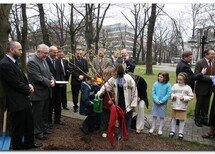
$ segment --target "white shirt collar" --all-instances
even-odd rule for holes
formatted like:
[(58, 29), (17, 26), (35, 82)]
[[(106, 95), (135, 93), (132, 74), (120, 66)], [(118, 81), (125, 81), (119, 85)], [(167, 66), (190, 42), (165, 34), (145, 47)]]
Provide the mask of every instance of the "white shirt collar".
[(9, 58), (15, 63), (16, 61), (14, 58), (7, 54), (5, 55)]

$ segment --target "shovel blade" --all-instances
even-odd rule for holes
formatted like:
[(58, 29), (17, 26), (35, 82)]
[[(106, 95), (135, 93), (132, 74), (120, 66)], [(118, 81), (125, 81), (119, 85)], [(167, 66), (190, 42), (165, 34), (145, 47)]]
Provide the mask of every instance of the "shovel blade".
[(6, 151), (10, 149), (11, 140), (10, 136), (7, 136), (7, 135), (3, 133), (1, 137), (0, 138), (0, 150), (2, 151)]

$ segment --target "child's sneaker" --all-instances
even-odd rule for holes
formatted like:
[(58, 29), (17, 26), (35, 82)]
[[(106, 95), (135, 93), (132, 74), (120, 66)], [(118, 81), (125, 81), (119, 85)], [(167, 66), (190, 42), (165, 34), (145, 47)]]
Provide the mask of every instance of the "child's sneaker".
[(158, 133), (158, 135), (162, 135), (162, 130), (159, 130)]
[(107, 133), (103, 133), (102, 136), (104, 138), (108, 137), (107, 136)]
[(169, 134), (170, 139), (171, 138), (175, 136), (175, 132), (171, 131)]
[(151, 134), (155, 131), (154, 130), (152, 127), (149, 131), (150, 135)]
[(183, 136), (184, 137), (182, 133), (179, 133), (178, 138), (179, 140), (183, 140)]

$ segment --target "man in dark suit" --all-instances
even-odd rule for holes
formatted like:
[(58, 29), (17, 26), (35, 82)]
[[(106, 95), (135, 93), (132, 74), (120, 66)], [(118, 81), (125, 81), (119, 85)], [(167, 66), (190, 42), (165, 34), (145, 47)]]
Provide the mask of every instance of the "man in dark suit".
[(123, 64), (124, 69), (127, 74), (129, 71), (130, 70), (134, 70), (135, 68), (136, 63), (134, 59), (131, 57), (129, 57), (129, 54), (127, 49), (122, 49), (121, 52), (121, 57), (117, 59), (116, 65)]
[[(202, 68), (201, 72), (197, 73), (198, 74), (194, 74), (190, 67), (190, 64), (189, 64), (192, 60), (192, 52), (190, 51), (184, 51), (182, 54), (182, 58), (179, 62), (176, 67), (176, 83), (177, 81), (177, 77), (179, 73), (183, 72), (187, 73), (189, 81), (188, 84), (192, 89), (194, 92), (194, 85), (196, 80), (203, 78), (203, 76), (206, 72), (206, 69), (208, 68)], [(178, 119), (176, 124), (179, 125), (179, 121)]]
[(51, 88), (55, 86), (55, 81), (50, 71), (47, 63), (45, 59), (48, 55), (49, 51), (49, 47), (48, 46), (44, 44), (39, 44), (41, 45), (38, 45), (36, 53), (29, 60), (27, 64), (27, 71), (29, 79), (29, 80), (35, 88), (35, 90), (30, 97), (33, 107), (34, 128), (34, 133), (36, 138), (42, 140), (47, 140), (47, 136), (45, 135), (49, 132), (47, 132), (47, 127), (45, 127), (45, 125), (48, 121), (49, 101), (51, 96), (52, 90)]
[[(64, 123), (60, 120), (61, 116), (61, 110), (62, 112), (61, 106), (62, 86), (64, 85), (59, 84), (55, 84), (55, 85), (52, 89), (52, 97), (50, 102), (49, 109), (48, 123), (51, 124), (52, 124), (52, 118), (53, 108), (54, 110), (54, 123), (60, 125), (64, 125)], [(58, 48), (54, 46), (51, 46), (49, 49), (49, 55), (46, 59), (47, 62), (50, 70), (52, 74), (56, 81), (64, 81), (64, 76), (62, 71), (62, 67), (61, 63), (59, 59), (57, 59)]]
[(183, 72), (187, 73), (189, 81), (188, 84), (192, 89), (193, 91), (194, 89), (194, 85), (195, 81), (200, 79), (204, 77), (202, 76), (206, 73), (207, 67), (203, 68), (202, 68), (201, 72), (194, 74), (190, 67), (189, 63), (192, 61), (192, 52), (190, 51), (184, 51), (182, 54), (182, 58), (178, 64), (177, 63), (176, 70), (176, 79), (178, 75), (178, 74), (182, 72)]
[(215, 75), (215, 64), (214, 60), (215, 54), (214, 49), (208, 49), (204, 51), (204, 58), (198, 60), (195, 66), (195, 70), (194, 73), (197, 74), (201, 72), (203, 68), (207, 68), (207, 70), (205, 74), (202, 79), (196, 81), (195, 91), (196, 95), (195, 117), (195, 122), (196, 126), (201, 127), (202, 127), (202, 124), (207, 125), (208, 125), (208, 112), (210, 104), (210, 100), (212, 92), (212, 81), (210, 76), (211, 76)]
[[(0, 62), (0, 75), (2, 82), (6, 95), (6, 105), (7, 111), (11, 113), (12, 135), (11, 133), (13, 151), (14, 150), (22, 150), (30, 148), (39, 147), (43, 145), (41, 144), (35, 144), (34, 141), (34, 126), (33, 121), (32, 108), (29, 97), (34, 91), (34, 87), (30, 84), (29, 83), (25, 75), (19, 67), (17, 63), (17, 59), (22, 55), (22, 47), (20, 43), (15, 41), (12, 41), (8, 43), (7, 48), (7, 52), (3, 59)], [(24, 138), (24, 143), (22, 140), (23, 136)]]
[(83, 52), (82, 49), (76, 49), (75, 53), (75, 57), (69, 61), (69, 69), (71, 73), (72, 78), (71, 79), (71, 86), (73, 102), (73, 106), (74, 112), (77, 112), (79, 107), (78, 104), (78, 99), (79, 93), (81, 86), (81, 82), (84, 81), (86, 76), (88, 72), (88, 65), (87, 60), (82, 57)]
[[(68, 69), (68, 60), (66, 59), (64, 59), (64, 52), (62, 50), (58, 50), (58, 58), (60, 61), (62, 66), (62, 70), (64, 79), (62, 80), (67, 81), (69, 81), (70, 73)], [(68, 106), (67, 105), (67, 85), (65, 84), (63, 85), (62, 86), (61, 101), (63, 109), (68, 110), (69, 110)]]

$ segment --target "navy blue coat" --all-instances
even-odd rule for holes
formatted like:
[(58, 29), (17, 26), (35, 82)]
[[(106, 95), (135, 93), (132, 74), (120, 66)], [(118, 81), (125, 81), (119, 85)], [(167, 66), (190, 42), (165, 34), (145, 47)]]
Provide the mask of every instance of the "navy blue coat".
[(84, 81), (81, 84), (81, 90), (82, 94), (81, 92), (80, 108), (79, 113), (82, 115), (88, 116), (89, 115), (95, 115), (95, 113), (93, 111), (93, 101), (95, 97), (95, 95), (99, 89), (97, 85), (90, 85)]

